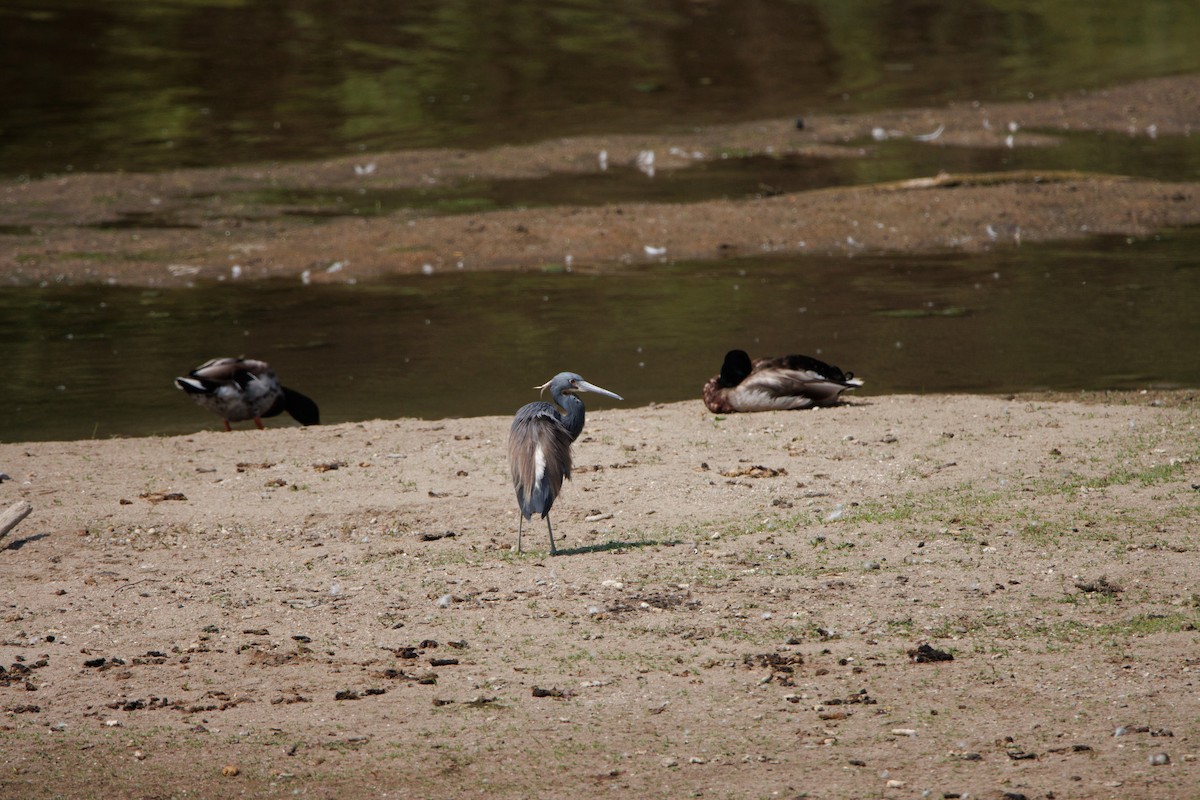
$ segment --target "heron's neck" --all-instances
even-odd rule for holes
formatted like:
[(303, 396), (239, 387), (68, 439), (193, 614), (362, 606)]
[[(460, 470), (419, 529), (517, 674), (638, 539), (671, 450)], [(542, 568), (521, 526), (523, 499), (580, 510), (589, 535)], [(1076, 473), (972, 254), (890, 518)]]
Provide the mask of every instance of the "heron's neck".
[(562, 423), (570, 434), (573, 442), (579, 436), (584, 426), (585, 418), (585, 410), (583, 402), (572, 394), (567, 394), (555, 398), (559, 406), (566, 412), (562, 419)]

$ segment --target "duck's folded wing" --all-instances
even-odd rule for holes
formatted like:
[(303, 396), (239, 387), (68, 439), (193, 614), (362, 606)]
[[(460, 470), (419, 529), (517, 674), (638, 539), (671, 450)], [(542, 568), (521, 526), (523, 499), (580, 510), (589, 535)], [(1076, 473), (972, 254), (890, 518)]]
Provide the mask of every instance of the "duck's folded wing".
[(854, 378), (852, 372), (843, 372), (839, 367), (809, 356), (801, 355), (789, 355), (770, 359), (760, 359), (754, 366), (754, 371), (775, 370), (795, 371), (801, 373), (813, 373), (822, 378), (851, 387), (862, 386), (862, 381)]
[(177, 387), (183, 390), (190, 395), (205, 395), (212, 394), (220, 384), (215, 384), (191, 377), (177, 377), (175, 380)]
[(862, 384), (855, 379), (843, 380), (833, 380), (814, 370), (771, 369), (753, 373), (737, 387), (739, 408), (770, 409), (800, 409), (818, 405), (829, 405), (837, 402), (839, 395), (844, 391)]
[(222, 383), (235, 383), (243, 388), (247, 386), (253, 381), (268, 374), (271, 366), (265, 362), (251, 359), (224, 357), (211, 360), (191, 371), (190, 377), (217, 384)]

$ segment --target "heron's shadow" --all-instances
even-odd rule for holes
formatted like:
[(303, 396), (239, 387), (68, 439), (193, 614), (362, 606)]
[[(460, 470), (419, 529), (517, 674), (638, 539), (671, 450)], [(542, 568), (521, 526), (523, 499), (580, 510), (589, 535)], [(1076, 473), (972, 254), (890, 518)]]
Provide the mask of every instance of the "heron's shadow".
[(644, 540), (642, 541), (611, 541), (600, 544), (590, 545), (571, 548), (559, 548), (556, 553), (556, 557), (561, 556), (577, 555), (615, 551), (661, 545), (670, 546), (681, 544), (680, 540)]

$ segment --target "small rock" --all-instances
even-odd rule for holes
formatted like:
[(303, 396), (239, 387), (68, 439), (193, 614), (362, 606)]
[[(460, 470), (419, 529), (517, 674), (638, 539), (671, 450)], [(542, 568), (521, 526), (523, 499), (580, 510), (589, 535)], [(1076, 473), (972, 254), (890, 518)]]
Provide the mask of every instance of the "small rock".
[(221, 773), (223, 777), (233, 777), (240, 774), (240, 769), (237, 765), (227, 764), (222, 768)]
[(899, 736), (916, 737), (918, 732), (915, 729), (901, 728), (891, 729), (891, 734), (895, 736)]
[(660, 762), (663, 767), (669, 768), (674, 767), (678, 765), (678, 760), (673, 757), (665, 757)]
[(1161, 752), (1152, 754), (1148, 757), (1148, 763), (1153, 766), (1167, 765), (1171, 763), (1170, 756), (1166, 753)]

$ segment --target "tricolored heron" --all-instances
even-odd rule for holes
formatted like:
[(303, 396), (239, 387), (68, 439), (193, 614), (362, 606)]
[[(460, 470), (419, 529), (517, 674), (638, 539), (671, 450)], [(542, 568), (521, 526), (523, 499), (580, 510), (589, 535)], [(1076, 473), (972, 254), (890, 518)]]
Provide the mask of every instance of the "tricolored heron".
[(536, 389), (544, 390), (548, 388), (556, 405), (543, 401), (532, 402), (519, 409), (514, 418), (510, 432), (508, 449), (513, 482), (521, 514), (518, 532), (518, 553), (522, 552), (523, 521), (530, 520), (534, 513), (540, 513), (546, 521), (550, 539), (550, 552), (553, 556), (556, 552), (549, 513), (563, 482), (571, 474), (571, 446), (583, 429), (585, 418), (584, 404), (576, 395), (580, 392), (592, 392), (623, 400), (619, 395), (589, 383), (576, 373), (562, 372)]
[(302, 425), (319, 425), (319, 410), (315, 402), (303, 394), (280, 385), (275, 372), (267, 362), (257, 360), (229, 357), (213, 359), (191, 371), (188, 376), (175, 378), (175, 385), (184, 391), (198, 404), (223, 417), (226, 431), (231, 431), (230, 422), (253, 419), (259, 429), (265, 428), (260, 418), (274, 416), (286, 411)]
[(708, 409), (714, 413), (722, 413), (793, 409), (835, 405), (843, 392), (863, 385), (863, 381), (837, 367), (807, 356), (795, 355), (752, 361), (744, 350), (732, 350), (727, 353), (719, 375), (712, 377), (703, 387), (703, 399)]

